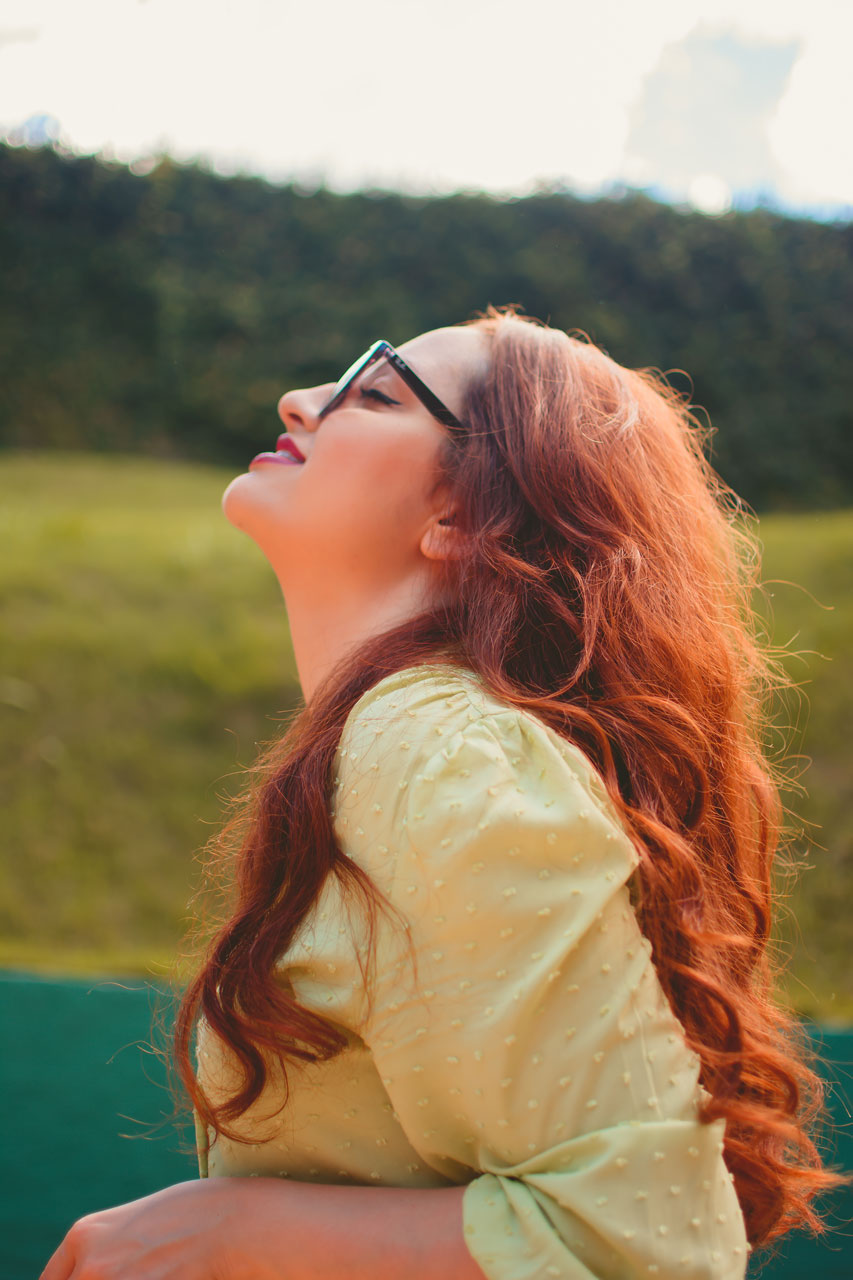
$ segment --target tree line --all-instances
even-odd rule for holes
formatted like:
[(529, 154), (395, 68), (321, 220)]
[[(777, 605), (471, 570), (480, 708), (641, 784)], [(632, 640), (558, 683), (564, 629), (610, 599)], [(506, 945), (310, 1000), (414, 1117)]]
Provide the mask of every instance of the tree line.
[(129, 451), (239, 465), (275, 437), (275, 400), (287, 388), (332, 380), (377, 336), (399, 343), (424, 330), (467, 318), (488, 304), (520, 303), (526, 312), (567, 330), (581, 329), (625, 366), (659, 368), (707, 414), (713, 426), (712, 460), (725, 479), (758, 509), (842, 506), (853, 500), (853, 270), (853, 224), (821, 224), (760, 208), (714, 218), (665, 206), (635, 192), (590, 201), (556, 190), (509, 201), (478, 193), (426, 198), (371, 191), (345, 195), (244, 177), (227, 178), (162, 157), (148, 173), (55, 149), (0, 146), (0, 444), (10, 447)]

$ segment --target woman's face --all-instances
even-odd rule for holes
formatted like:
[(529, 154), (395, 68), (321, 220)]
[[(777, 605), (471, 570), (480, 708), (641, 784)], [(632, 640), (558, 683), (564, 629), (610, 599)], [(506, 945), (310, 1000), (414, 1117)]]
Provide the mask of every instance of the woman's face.
[[(447, 428), (436, 420), (386, 361), (380, 361), (364, 372), (341, 404), (321, 420), (316, 415), (329, 399), (334, 383), (286, 393), (277, 408), (286, 431), (307, 461), (293, 466), (281, 460), (286, 455), (260, 455), (229, 486), (222, 500), (226, 517), (259, 545), (274, 569), (285, 592), (299, 583), (311, 588), (383, 590), (401, 581), (433, 555), (431, 532), (442, 517), (453, 515), (439, 494), (430, 497), (439, 453)], [(488, 356), (487, 338), (476, 327), (435, 329), (408, 342), (399, 351), (417, 374), (456, 415), (461, 417), (464, 392), (472, 378), (484, 371)]]

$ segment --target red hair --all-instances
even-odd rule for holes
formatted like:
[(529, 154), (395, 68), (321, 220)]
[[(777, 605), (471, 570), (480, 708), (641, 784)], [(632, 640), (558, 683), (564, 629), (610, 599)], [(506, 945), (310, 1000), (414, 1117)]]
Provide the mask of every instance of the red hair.
[[(783, 829), (778, 784), (765, 750), (769, 697), (785, 680), (759, 635), (750, 604), (759, 562), (742, 507), (705, 461), (702, 430), (682, 399), (651, 372), (624, 370), (594, 345), (514, 314), (492, 309), (475, 321), (491, 343), (489, 370), (466, 392), (464, 440), (446, 437), (434, 483), (452, 493), (466, 553), (436, 566), (437, 606), (369, 642), (329, 675), (280, 740), (265, 749), (225, 831), (213, 843), (213, 869), (230, 877), (230, 906), (181, 1005), (175, 1031), (175, 1056), (184, 1084), (205, 1123), (239, 1140), (229, 1125), (257, 1099), (266, 1082), (269, 1054), (285, 1065), (332, 1056), (345, 1044), (340, 1029), (300, 1006), (275, 978), (275, 961), (292, 939), (328, 874), (336, 875), (374, 911), (387, 908), (365, 874), (336, 846), (332, 825), (332, 762), (345, 720), (358, 698), (383, 677), (440, 655), (476, 672), (497, 699), (534, 714), (584, 751), (596, 766), (641, 856), (633, 887), (636, 910), (664, 990), (702, 1064), (701, 1081), (710, 1095), (700, 1119), (726, 1119), (725, 1150), (753, 1245), (770, 1241), (794, 1227), (824, 1228), (810, 1201), (844, 1179), (824, 1166), (811, 1130), (822, 1109), (822, 1083), (809, 1066), (803, 1033), (772, 996), (776, 974), (768, 946), (773, 906), (772, 867)], [(229, 1044), (244, 1072), (241, 1090), (217, 1107), (208, 1102), (195, 1077), (189, 1054), (198, 1014)]]

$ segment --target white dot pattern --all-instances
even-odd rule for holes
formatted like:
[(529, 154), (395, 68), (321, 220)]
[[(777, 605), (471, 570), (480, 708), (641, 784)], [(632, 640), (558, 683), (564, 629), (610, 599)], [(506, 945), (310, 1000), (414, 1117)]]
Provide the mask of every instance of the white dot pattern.
[[(741, 1211), (720, 1152), (723, 1123), (698, 1124), (698, 1065), (663, 994), (630, 903), (627, 885), (638, 860), (600, 781), (584, 756), (541, 722), (492, 698), (474, 676), (429, 664), (387, 677), (360, 699), (347, 720), (333, 767), (335, 832), (343, 852), (368, 872), (409, 926), (378, 913), (375, 980), (368, 994), (362, 976), (367, 926), (356, 899), (344, 900), (333, 876), (281, 962), (281, 975), (304, 1005), (334, 1019), (350, 1037), (343, 1054), (290, 1075), (291, 1101), (277, 1116), (274, 1072), (266, 1093), (239, 1124), (254, 1146), (217, 1140), (207, 1156), (211, 1176), (268, 1174), (315, 1181), (422, 1187), (467, 1183), (463, 1204), (466, 1244), (488, 1280), (676, 1275), (695, 1280), (741, 1280), (748, 1255)], [(211, 1094), (227, 1086), (229, 1063), (207, 1032), (199, 1072)]]

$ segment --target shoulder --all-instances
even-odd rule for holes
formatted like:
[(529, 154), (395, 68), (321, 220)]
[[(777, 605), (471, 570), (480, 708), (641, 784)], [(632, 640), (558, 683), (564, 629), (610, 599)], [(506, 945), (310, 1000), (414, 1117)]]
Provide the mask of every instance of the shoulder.
[(356, 702), (345, 723), (334, 761), (336, 776), (351, 777), (364, 772), (367, 759), (372, 764), (397, 762), (394, 772), (410, 780), (416, 768), (441, 755), (449, 765), (467, 746), (479, 742), (481, 750), (505, 757), (511, 768), (528, 769), (534, 762), (549, 772), (559, 760), (568, 779), (573, 775), (598, 804), (610, 805), (606, 790), (589, 758), (578, 748), (535, 716), (495, 697), (472, 670), (439, 663), (406, 668), (378, 682)]
[[(424, 664), (404, 669), (383, 679), (362, 695), (350, 712), (343, 729), (335, 764), (346, 769), (372, 747), (380, 749), (393, 742), (395, 750), (428, 752), (430, 746), (452, 727), (457, 729), (485, 710), (482, 687), (474, 673), (442, 664)], [(374, 741), (385, 736), (385, 742)]]
[(333, 780), (337, 831), (347, 854), (363, 865), (396, 856), (405, 830), (406, 842), (427, 847), (431, 858), (461, 838), (469, 842), (477, 832), (539, 827), (545, 848), (558, 842), (565, 853), (564, 829), (574, 827), (582, 844), (607, 842), (609, 854), (619, 854), (623, 881), (636, 866), (636, 856), (599, 775), (585, 754), (538, 718), (496, 698), (473, 672), (446, 664), (424, 665), (405, 669), (379, 682), (355, 704), (346, 722), (336, 756)]

